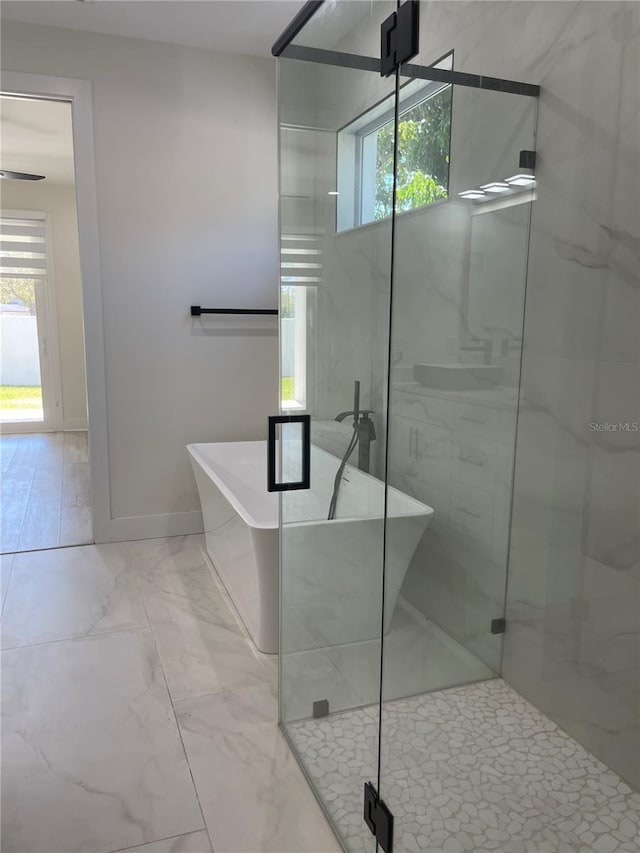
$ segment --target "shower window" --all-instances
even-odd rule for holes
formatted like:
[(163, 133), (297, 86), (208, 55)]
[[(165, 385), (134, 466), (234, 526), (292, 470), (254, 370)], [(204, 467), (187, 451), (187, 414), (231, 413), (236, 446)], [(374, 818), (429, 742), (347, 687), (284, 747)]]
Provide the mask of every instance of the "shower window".
[[(413, 81), (401, 89), (398, 129), (396, 212), (403, 213), (423, 207), (449, 196), (449, 160), (451, 129), (451, 85)], [(393, 98), (387, 98), (338, 132), (338, 181), (337, 232), (389, 217), (393, 208), (394, 148), (394, 115)], [(450, 67), (450, 56), (436, 67)]]

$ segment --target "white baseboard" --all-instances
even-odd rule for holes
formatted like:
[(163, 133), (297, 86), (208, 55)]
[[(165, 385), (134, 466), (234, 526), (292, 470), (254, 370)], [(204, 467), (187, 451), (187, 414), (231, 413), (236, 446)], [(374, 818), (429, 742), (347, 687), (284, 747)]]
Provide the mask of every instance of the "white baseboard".
[(88, 431), (88, 422), (86, 418), (77, 418), (75, 419), (65, 419), (62, 424), (62, 431)]
[(190, 512), (116, 518), (111, 520), (108, 527), (100, 537), (96, 533), (96, 542), (115, 542), (146, 539), (151, 539), (196, 534), (205, 532), (201, 511), (192, 511)]

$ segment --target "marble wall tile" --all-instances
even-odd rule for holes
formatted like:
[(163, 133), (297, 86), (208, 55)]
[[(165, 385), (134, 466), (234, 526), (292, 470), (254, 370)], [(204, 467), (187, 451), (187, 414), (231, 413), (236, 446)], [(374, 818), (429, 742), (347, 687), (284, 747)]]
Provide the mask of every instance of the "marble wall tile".
[(637, 628), (640, 611), (640, 584), (638, 572), (613, 569), (567, 549), (554, 548), (531, 559), (527, 578), (521, 570), (510, 575), (509, 635), (506, 642), (504, 668), (515, 687), (534, 699), (536, 706), (559, 723), (637, 788), (640, 764), (637, 746), (640, 703), (637, 677), (640, 651)]
[(2, 826), (3, 848), (17, 852), (53, 851), (52, 838), (57, 853), (103, 853), (203, 829), (202, 817), (150, 631), (145, 629), (3, 651), (3, 795)]
[(595, 559), (616, 568), (636, 569), (640, 564), (640, 478), (638, 474), (639, 450), (621, 450), (613, 452), (595, 446), (590, 453), (590, 486), (585, 508), (584, 552)]
[[(632, 784), (638, 785), (639, 734), (637, 723), (640, 698), (637, 655), (640, 644), (640, 548), (638, 536), (640, 513), (640, 478), (637, 432), (592, 432), (591, 423), (637, 420), (637, 364), (558, 360), (545, 385), (537, 377), (536, 357), (525, 354), (523, 377), (524, 402), (520, 412), (515, 479), (504, 668), (505, 677), (541, 708)], [(554, 387), (560, 390), (573, 387), (571, 393), (545, 397), (539, 390)]]
[[(619, 646), (634, 645), (640, 624), (622, 596), (633, 591), (638, 569), (640, 453), (632, 433), (594, 434), (588, 429), (591, 420), (640, 420), (637, 367), (640, 354), (640, 153), (639, 148), (640, 4), (622, 2), (464, 2), (422, 2), (420, 63), (428, 64), (454, 47), (456, 69), (541, 83), (536, 137), (538, 190), (531, 214), (521, 391), (512, 521), (509, 531), (510, 452), (499, 446), (495, 466), (466, 464), (442, 449), (460, 425), (395, 392), (391, 395), (390, 466), (392, 484), (437, 508), (407, 575), (402, 594), (460, 640), (482, 646), (481, 628), (490, 609), (498, 608), (499, 567), (506, 571), (505, 548), (511, 534), (504, 673), (530, 700), (557, 718), (603, 760), (632, 780), (636, 771), (623, 756), (640, 752), (628, 715), (639, 689), (637, 679)], [(449, 202), (397, 221), (392, 350), (395, 369), (411, 369), (413, 362), (463, 360), (458, 346), (477, 321), (481, 329), (491, 327), (492, 297), (524, 290), (522, 265), (514, 253), (506, 276), (490, 233), (484, 237), (494, 254), (486, 263), (473, 245), (473, 225), (464, 206)], [(367, 390), (383, 412), (389, 303), (387, 231), (383, 225), (339, 238), (339, 258), (327, 278), (328, 355), (318, 368), (327, 416), (341, 408), (354, 372), (367, 373)], [(516, 96), (454, 92), (453, 181), (500, 178), (524, 139), (532, 115), (509, 105)], [(380, 81), (329, 69), (326, 80), (350, 85), (317, 87), (317, 113), (347, 121), (380, 93)], [(482, 463), (490, 448), (481, 441), (514, 442), (514, 406), (494, 437), (487, 426), (464, 432), (455, 447)], [(408, 423), (444, 430), (438, 453), (422, 462), (406, 452)], [(451, 508), (453, 468), (458, 496), (473, 513), (474, 488), (493, 493), (490, 532), (485, 531), (486, 505), (475, 526)], [(366, 17), (344, 38), (341, 48), (367, 54), (376, 49), (373, 18)], [(618, 606), (623, 609), (627, 640), (617, 634), (609, 614)], [(485, 290), (496, 269), (505, 277), (495, 294)], [(481, 305), (466, 292), (479, 269), (491, 271), (475, 278)], [(596, 582), (598, 565), (611, 586), (611, 597)], [(520, 354), (515, 352), (506, 375), (515, 382)], [(509, 221), (504, 249), (516, 244)], [(493, 301), (495, 317), (504, 319), (503, 304)], [(379, 421), (379, 464), (385, 424)], [(475, 231), (489, 230), (487, 217)]]
[[(266, 688), (224, 693), (176, 702), (176, 710), (183, 740), (214, 849), (218, 853), (253, 853), (258, 850), (275, 853), (339, 853), (340, 848), (277, 725), (275, 700)], [(237, 803), (250, 802), (250, 808), (239, 811)]]

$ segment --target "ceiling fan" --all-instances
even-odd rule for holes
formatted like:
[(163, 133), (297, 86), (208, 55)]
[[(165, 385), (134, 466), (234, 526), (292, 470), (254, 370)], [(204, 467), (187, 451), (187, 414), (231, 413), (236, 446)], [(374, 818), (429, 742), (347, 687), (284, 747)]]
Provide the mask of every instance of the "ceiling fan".
[(15, 171), (3, 169), (0, 172), (0, 179), (16, 180), (37, 181), (45, 179), (45, 176), (36, 174)]

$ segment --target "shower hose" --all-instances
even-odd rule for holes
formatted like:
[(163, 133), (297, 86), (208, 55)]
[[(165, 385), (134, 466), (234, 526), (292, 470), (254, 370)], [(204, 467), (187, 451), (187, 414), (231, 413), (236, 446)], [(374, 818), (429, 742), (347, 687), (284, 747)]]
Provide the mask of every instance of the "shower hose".
[(358, 429), (354, 426), (353, 434), (335, 476), (333, 492), (329, 506), (328, 520), (333, 520), (335, 517), (341, 482), (344, 470), (348, 462), (349, 458), (357, 446), (359, 438), (358, 433)]

